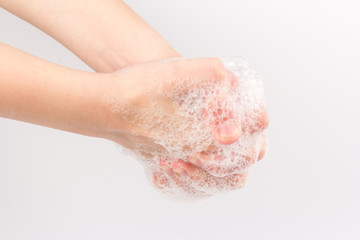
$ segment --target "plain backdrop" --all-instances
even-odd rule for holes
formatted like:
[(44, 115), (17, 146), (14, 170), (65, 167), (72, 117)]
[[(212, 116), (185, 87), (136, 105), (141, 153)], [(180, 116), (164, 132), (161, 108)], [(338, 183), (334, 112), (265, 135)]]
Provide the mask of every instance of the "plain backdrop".
[[(188, 57), (242, 55), (260, 73), (264, 81), (270, 119), (269, 137), (270, 149), (265, 158), (253, 168), (247, 186), (239, 191), (214, 197), (196, 206), (186, 206), (173, 203), (158, 193), (147, 183), (141, 166), (131, 158), (124, 156), (114, 143), (99, 139), (95, 139), (20, 122), (0, 118), (0, 239), (8, 240), (17, 239), (38, 240), (59, 239), (172, 239), (228, 239), (307, 239), (360, 239), (360, 152), (359, 148), (360, 70), (360, 2), (356, 0), (271, 0), (185, 0), (179, 1), (157, 0), (131, 0), (125, 1), (168, 40), (179, 52)], [(60, 44), (29, 24), (0, 9), (0, 41), (50, 61), (73, 68), (92, 71)]]

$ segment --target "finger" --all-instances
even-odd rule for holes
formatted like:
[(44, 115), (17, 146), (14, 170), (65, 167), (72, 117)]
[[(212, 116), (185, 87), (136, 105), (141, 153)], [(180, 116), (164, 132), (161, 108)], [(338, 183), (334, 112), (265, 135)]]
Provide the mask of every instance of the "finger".
[(267, 127), (268, 129), (269, 121), (269, 117), (267, 112), (265, 108), (263, 106), (260, 111), (259, 117), (256, 120), (256, 122), (255, 126), (256, 126), (255, 130), (259, 130), (261, 131), (266, 129)]
[(171, 166), (168, 161), (167, 159), (161, 159), (159, 163), (161, 169), (165, 172), (170, 176), (173, 176), (175, 173), (171, 167)]
[(181, 181), (179, 181), (179, 177), (186, 177), (184, 176), (190, 177), (195, 176), (199, 170), (196, 166), (195, 166), (190, 163), (182, 161), (184, 160), (179, 160), (172, 162), (171, 162), (167, 159), (162, 159), (160, 162), (160, 167), (173, 181), (177, 183), (177, 185), (181, 185)]
[(182, 178), (187, 177), (197, 181), (201, 180), (205, 178), (205, 172), (201, 169), (192, 164), (193, 163), (182, 161), (184, 160), (177, 160), (171, 163), (167, 162), (160, 163), (160, 168), (170, 176), (173, 180), (177, 181)]
[(259, 149), (255, 146), (248, 149), (243, 150), (243, 153), (232, 159), (228, 159), (224, 156), (218, 153), (215, 148), (210, 151), (206, 151), (199, 153), (194, 154), (190, 156), (187, 160), (189, 162), (193, 165), (204, 170), (205, 171), (215, 176), (220, 177), (240, 172), (251, 165), (256, 163), (259, 155)]
[[(166, 191), (171, 190), (176, 191), (180, 190), (188, 194), (195, 196), (210, 196), (217, 193), (224, 192), (241, 189), (246, 184), (247, 178), (247, 174), (235, 174), (227, 176), (221, 178), (217, 178), (210, 175), (210, 177), (202, 178), (199, 180), (195, 180), (191, 182), (187, 181), (183, 176), (182, 178), (176, 175), (172, 176), (171, 179), (165, 178), (160, 174), (153, 172), (154, 179), (153, 184), (157, 189)], [(170, 180), (174, 183), (170, 189)], [(174, 189), (175, 185), (178, 188)]]
[(264, 108), (264, 110), (261, 116), (259, 121), (260, 127), (260, 128), (264, 130), (264, 129), (268, 128), (269, 124), (269, 117), (267, 112)]
[(220, 156), (218, 152), (215, 145), (210, 145), (207, 151), (205, 151), (191, 155), (187, 160), (194, 165), (215, 176), (220, 177), (233, 174), (240, 171), (243, 165), (239, 164), (241, 161), (231, 159), (231, 161), (220, 154)]
[(231, 120), (230, 120), (223, 122), (216, 127), (212, 132), (213, 135), (218, 142), (224, 145), (228, 145), (233, 143), (237, 141), (240, 137), (241, 133), (241, 129), (240, 125), (235, 122)]
[(199, 58), (195, 59), (180, 59), (179, 61), (175, 61), (169, 62), (173, 76), (172, 79), (175, 81), (171, 81), (169, 86), (167, 90), (176, 94), (188, 93), (189, 89), (196, 88), (203, 88), (203, 87), (213, 83), (230, 83), (231, 85), (231, 81), (226, 81), (227, 77), (231, 76), (225, 68), (223, 63), (220, 59), (216, 58)]
[(176, 175), (177, 174), (181, 176), (187, 176), (192, 177), (196, 175), (199, 171), (200, 169), (190, 163), (182, 161), (183, 160), (179, 160), (174, 162), (173, 161), (172, 168)]
[(242, 166), (237, 163), (239, 162), (235, 161), (231, 162), (226, 161), (223, 156), (217, 155), (217, 153), (203, 152), (195, 154), (194, 154), (188, 158), (188, 161), (192, 163), (194, 165), (200, 168), (214, 176), (219, 177), (225, 176), (228, 175), (236, 173), (234, 172), (239, 172)]
[(192, 163), (194, 165), (200, 168), (202, 168), (209, 164), (211, 160), (211, 158), (208, 154), (201, 152), (203, 153), (199, 153), (191, 155), (188, 159), (188, 161)]
[(222, 61), (218, 58), (207, 58), (187, 59), (183, 58), (176, 61), (172, 61), (170, 65), (165, 68), (166, 74), (168, 81), (164, 83), (163, 87), (159, 87), (164, 91), (167, 92), (171, 95), (185, 95), (191, 92), (195, 89), (204, 89), (208, 93), (214, 93), (214, 89), (218, 89), (226, 94), (239, 85), (239, 81), (235, 74), (227, 69), (225, 67)]
[[(262, 106), (258, 112), (258, 117), (254, 119), (254, 123), (250, 124), (249, 125), (249, 131), (252, 135), (253, 134), (257, 132), (265, 130), (267, 127), (268, 129), (269, 121), (269, 117), (267, 112), (264, 106)], [(250, 116), (249, 118), (251, 119)]]
[[(186, 193), (191, 195), (202, 196), (204, 197), (209, 195), (201, 191), (196, 190), (184, 177), (185, 176), (190, 176), (187, 174), (183, 174), (181, 170), (176, 172), (167, 164), (170, 162), (166, 162), (166, 164), (161, 164), (160, 167), (163, 172), (167, 174), (164, 178), (163, 174), (163, 179), (158, 177), (159, 173), (155, 174), (156, 177), (155, 177), (157, 181), (154, 181), (154, 185), (159, 189), (165, 190), (166, 188), (166, 191), (175, 191), (174, 193), (178, 194), (179, 189), (180, 190)], [(181, 166), (187, 168), (189, 167)], [(176, 163), (175, 166), (177, 165)]]
[(222, 177), (217, 177), (213, 176), (210, 174), (206, 173), (205, 177), (199, 180), (193, 182), (192, 185), (195, 189), (213, 194), (223, 192), (225, 192), (242, 188), (245, 184), (247, 179), (247, 175), (245, 173), (241, 174), (235, 174), (229, 175)]
[(258, 158), (258, 160), (261, 160), (265, 155), (267, 151), (267, 141), (265, 140), (262, 145)]
[(239, 81), (235, 74), (232, 72), (226, 69), (226, 79), (230, 84), (231, 87), (238, 87), (239, 85)]
[(161, 190), (162, 189), (169, 187), (169, 179), (163, 174), (159, 172), (153, 172), (152, 178), (152, 182), (155, 187)]
[(228, 166), (221, 164), (223, 160), (223, 157), (215, 155), (213, 156), (210, 154), (203, 152), (192, 155), (188, 159), (188, 161), (192, 163), (194, 165), (215, 176), (222, 176), (230, 174), (234, 173), (228, 168)]
[(235, 174), (229, 175), (222, 177), (216, 177), (201, 169), (194, 166), (190, 163), (185, 162), (180, 160), (173, 163), (173, 169), (177, 176), (190, 178), (195, 186), (197, 185), (206, 186), (209, 188), (217, 188), (225, 186), (233, 186), (238, 185), (243, 182), (246, 175), (244, 174)]
[[(188, 193), (214, 194), (220, 192), (226, 192), (226, 191), (239, 189), (245, 185), (247, 177), (247, 173), (229, 175), (222, 177), (216, 177), (194, 166), (190, 163), (185, 162), (181, 160), (173, 162), (172, 167), (175, 174), (168, 177), (179, 187), (184, 191)], [(162, 168), (168, 172), (168, 166)]]
[(241, 134), (241, 126), (239, 121), (235, 118), (233, 113), (230, 109), (226, 97), (218, 94), (214, 94), (214, 96), (210, 100), (208, 104), (207, 109), (203, 109), (202, 114), (203, 118), (207, 121), (210, 128), (211, 128), (211, 132), (215, 139), (217, 141), (222, 144), (227, 145), (231, 144), (237, 141)]
[(260, 152), (257, 146), (255, 146), (244, 155), (244, 157), (247, 163), (247, 166), (249, 166), (256, 163), (258, 161), (263, 157), (266, 151), (266, 137), (264, 134), (264, 140), (260, 149)]
[(245, 174), (235, 174), (231, 176), (231, 180), (229, 181), (231, 190), (235, 190), (240, 189), (244, 187), (247, 181), (247, 173), (243, 173)]

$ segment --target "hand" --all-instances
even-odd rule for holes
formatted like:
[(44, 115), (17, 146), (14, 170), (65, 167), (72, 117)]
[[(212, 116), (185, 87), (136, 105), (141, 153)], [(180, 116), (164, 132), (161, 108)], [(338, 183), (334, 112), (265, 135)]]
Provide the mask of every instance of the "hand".
[[(2, 73), (4, 77), (0, 81), (1, 104), (0, 109), (0, 116), (6, 117), (85, 135), (110, 139), (138, 152), (144, 159), (157, 160), (146, 164), (152, 171), (166, 173), (163, 164), (164, 160), (171, 164), (169, 167), (186, 181), (186, 171), (195, 173), (194, 177), (203, 187), (205, 183), (223, 183), (221, 177), (236, 181), (239, 165), (225, 169), (225, 176), (217, 174), (218, 169), (223, 167), (222, 161), (223, 155), (215, 153), (225, 144), (237, 144), (243, 141), (234, 142), (237, 138), (251, 134), (258, 134), (256, 125), (237, 121), (236, 114), (226, 109), (226, 92), (209, 91), (203, 100), (195, 98), (190, 102), (181, 104), (181, 100), (190, 100), (184, 97), (196, 89), (195, 93), (200, 90), (206, 89), (208, 84), (215, 83), (227, 86), (228, 92), (236, 85), (219, 59), (183, 59), (144, 63), (123, 70), (116, 74), (102, 74), (90, 73), (68, 69), (39, 59), (7, 46), (0, 44)], [(199, 132), (197, 125), (202, 123), (201, 132), (208, 132), (212, 137), (193, 142)], [(198, 117), (196, 121), (178, 112), (183, 106)], [(214, 109), (228, 124), (208, 117), (214, 115)], [(179, 145), (184, 148), (178, 149), (177, 140), (189, 140), (189, 145)], [(251, 159), (259, 153), (257, 148), (254, 153), (244, 154)], [(198, 109), (192, 104), (198, 102), (204, 108)], [(103, 102), (98, 100), (105, 97), (107, 105), (104, 109)], [(218, 134), (224, 126), (226, 135)], [(267, 122), (264, 117), (257, 122)], [(241, 134), (233, 134), (241, 128)], [(151, 121), (145, 117), (156, 117)], [(190, 133), (193, 137), (185, 139)], [(219, 104), (221, 108), (213, 108)], [(181, 185), (187, 189), (189, 185)], [(220, 164), (215, 164), (215, 159)]]
[[(237, 188), (243, 184), (247, 174), (231, 174), (232, 170), (228, 169), (227, 176), (216, 177), (210, 174), (212, 165), (208, 151), (215, 148), (209, 144), (207, 149), (195, 153), (192, 148), (182, 150), (194, 153), (185, 159), (177, 159), (170, 155), (173, 151), (168, 152), (169, 146), (165, 147), (166, 141), (160, 141), (172, 135), (172, 130), (175, 126), (189, 131), (183, 131), (179, 139), (187, 135), (194, 123), (190, 122), (186, 117), (176, 115), (176, 121), (173, 120), (179, 104), (174, 100), (174, 96), (180, 96), (190, 91), (194, 88), (200, 88), (202, 84), (211, 82), (224, 84), (230, 89), (236, 85), (236, 79), (231, 72), (227, 71), (219, 59), (178, 59), (156, 62), (151, 62), (134, 66), (123, 70), (113, 75), (113, 79), (109, 81), (109, 88), (106, 100), (109, 109), (108, 113), (107, 138), (120, 144), (129, 149), (138, 151), (146, 160), (155, 160), (156, 168), (153, 161), (147, 164), (154, 170), (153, 183), (160, 188), (162, 184), (169, 184), (164, 179), (164, 173), (167, 173), (171, 181), (182, 185), (180, 176), (192, 177), (202, 186), (209, 184), (223, 189), (225, 185)], [(223, 117), (229, 124), (220, 126), (218, 122), (211, 122), (211, 118), (207, 119), (210, 112), (219, 101), (225, 102), (227, 97), (213, 93), (213, 98), (209, 102), (209, 106), (203, 110), (202, 117), (209, 122), (209, 126), (213, 126), (211, 132), (215, 140), (221, 144), (232, 144), (243, 134), (260, 130), (267, 127), (268, 119), (265, 109), (262, 109), (259, 119), (255, 121), (255, 126), (243, 124), (242, 128), (231, 112)], [(264, 155), (266, 144), (260, 151), (255, 149), (247, 157), (250, 164)], [(150, 119), (157, 120), (155, 117), (161, 118), (161, 121), (145, 122)], [(131, 81), (119, 81), (119, 79), (131, 79)], [(216, 156), (217, 161), (223, 156)], [(151, 111), (156, 113), (151, 116)]]
[(110, 73), (118, 69), (135, 64), (152, 60), (161, 59), (180, 56), (155, 30), (131, 9), (125, 2), (117, 0), (97, 0), (87, 1), (83, 0), (61, 1), (40, 1), (36, 0), (18, 1), (8, 1), (0, 0), (1, 7), (38, 28), (52, 37), (62, 44), (93, 69), (97, 72)]
[[(174, 121), (174, 115), (178, 104), (171, 97), (177, 96), (186, 93), (191, 88), (199, 88), (204, 84), (211, 82), (223, 82), (231, 88), (231, 83), (226, 77), (227, 71), (224, 67), (221, 61), (215, 58), (209, 58), (207, 59), (175, 59), (160, 61), (149, 62), (124, 69), (112, 75), (112, 80), (108, 81), (108, 92), (104, 100), (107, 104), (108, 111), (107, 138), (108, 138), (130, 149), (135, 149), (138, 144), (145, 144), (155, 152), (164, 150), (164, 148), (158, 144), (154, 143), (150, 136), (154, 135), (169, 134), (169, 129), (175, 126), (168, 124), (164, 127), (164, 123), (171, 122), (179, 127), (190, 126), (194, 124), (183, 116), (177, 116)], [(215, 139), (222, 144), (228, 144), (232, 143), (238, 139), (240, 135), (239, 129), (236, 123), (231, 125), (212, 130)], [(161, 117), (163, 121), (155, 123), (146, 122), (147, 118), (143, 118), (149, 111), (157, 112), (156, 116), (148, 116), (149, 118), (156, 117)], [(150, 127), (146, 125), (153, 125)]]

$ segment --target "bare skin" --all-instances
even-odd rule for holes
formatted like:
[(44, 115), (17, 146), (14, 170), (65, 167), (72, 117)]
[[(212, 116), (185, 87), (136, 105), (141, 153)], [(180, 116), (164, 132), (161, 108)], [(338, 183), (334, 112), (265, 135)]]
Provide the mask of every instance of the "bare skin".
[(71, 51), (97, 72), (113, 72), (119, 69), (135, 64), (152, 60), (158, 60), (167, 58), (180, 57), (181, 55), (175, 50), (149, 25), (122, 1), (118, 0), (59, 0), (55, 1), (41, 0), (0, 0), (0, 6), (17, 16), (30, 23), (54, 38)]
[[(150, 69), (159, 63), (155, 62), (134, 67), (128, 74), (99, 74), (83, 72), (61, 67), (39, 59), (4, 45), (0, 45), (0, 74), (0, 116), (33, 123), (89, 136), (105, 138), (116, 142), (129, 148), (138, 141), (148, 140), (146, 134), (134, 126), (130, 127), (104, 105), (101, 96), (108, 94), (117, 86), (118, 92), (129, 93), (130, 86), (147, 86), (137, 80), (139, 76), (146, 80), (146, 69)], [(97, 72), (109, 73), (121, 68), (147, 61), (181, 56), (170, 45), (143, 20), (121, 1), (113, 0), (102, 1), (98, 0), (90, 1), (79, 0), (67, 1), (53, 1), (49, 4), (43, 0), (0, 0), (0, 5), (4, 8), (36, 26), (56, 39), (73, 52)], [(182, 64), (183, 72), (200, 76), (217, 72), (226, 72), (218, 61), (213, 59), (201, 59)], [(214, 138), (222, 144), (230, 144), (238, 139), (239, 135), (235, 127), (222, 130), (214, 129)], [(200, 156), (200, 160), (184, 163), (180, 162), (171, 167), (178, 172), (200, 172), (202, 159)], [(124, 133), (141, 132), (142, 137), (135, 139)], [(258, 122), (267, 128), (268, 120), (265, 110), (264, 117)], [(163, 69), (168, 74), (175, 67), (170, 64)], [(181, 76), (174, 76), (174, 80), (181, 80)], [(221, 77), (211, 76), (216, 81)], [(261, 152), (259, 159), (265, 154)]]

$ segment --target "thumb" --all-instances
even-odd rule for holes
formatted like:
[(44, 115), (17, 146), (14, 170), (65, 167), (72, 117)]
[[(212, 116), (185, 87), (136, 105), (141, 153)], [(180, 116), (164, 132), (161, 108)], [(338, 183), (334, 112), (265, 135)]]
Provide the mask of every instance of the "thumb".
[(239, 120), (234, 117), (233, 112), (229, 109), (229, 105), (227, 101), (226, 97), (218, 94), (215, 94), (211, 99), (206, 109), (203, 110), (203, 117), (207, 121), (210, 128), (211, 128), (211, 132), (215, 139), (220, 143), (226, 145), (231, 144), (237, 141), (241, 135), (242, 129)]

